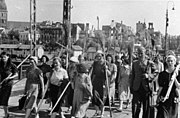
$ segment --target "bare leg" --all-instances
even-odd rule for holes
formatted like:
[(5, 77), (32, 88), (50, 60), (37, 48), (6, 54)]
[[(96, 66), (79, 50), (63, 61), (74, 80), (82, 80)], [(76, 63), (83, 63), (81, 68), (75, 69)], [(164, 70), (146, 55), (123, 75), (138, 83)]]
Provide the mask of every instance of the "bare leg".
[(5, 115), (5, 118), (8, 118), (9, 114), (8, 113), (8, 106), (3, 106), (4, 111)]
[(95, 105), (96, 106), (94, 106), (96, 111), (94, 115), (95, 116), (99, 114), (98, 111), (99, 113), (99, 107)]
[(29, 118), (29, 117), (31, 113), (31, 109), (26, 109), (26, 113), (25, 118)]
[(120, 111), (121, 113), (123, 106), (123, 101), (121, 100), (119, 100), (119, 106), (118, 111)]
[(35, 111), (36, 115), (35, 118), (39, 118), (39, 114), (37, 112), (38, 107), (35, 107)]
[(104, 106), (101, 106), (101, 117), (103, 117), (105, 108)]
[(56, 118), (56, 114), (58, 113), (54, 112), (52, 113), (50, 118)]

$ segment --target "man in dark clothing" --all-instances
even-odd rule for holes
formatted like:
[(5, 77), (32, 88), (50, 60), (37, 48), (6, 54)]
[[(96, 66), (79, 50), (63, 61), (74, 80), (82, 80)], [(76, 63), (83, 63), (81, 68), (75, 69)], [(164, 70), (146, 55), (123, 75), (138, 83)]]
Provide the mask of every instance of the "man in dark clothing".
[(154, 77), (153, 70), (154, 72), (154, 63), (146, 58), (145, 52), (145, 48), (141, 47), (139, 47), (138, 50), (138, 60), (134, 61), (132, 65), (132, 70), (130, 80), (130, 85), (131, 93), (133, 94), (132, 107), (132, 118), (139, 118), (139, 116), (141, 108), (141, 103), (143, 106), (143, 114), (142, 118), (149, 118), (149, 104), (150, 86), (150, 81), (152, 81), (151, 79), (155, 78)]
[(115, 97), (118, 98), (118, 80), (120, 71), (120, 67), (122, 63), (122, 62), (119, 55), (116, 55), (115, 58), (115, 63), (117, 67), (117, 74), (115, 82), (115, 88), (116, 90)]

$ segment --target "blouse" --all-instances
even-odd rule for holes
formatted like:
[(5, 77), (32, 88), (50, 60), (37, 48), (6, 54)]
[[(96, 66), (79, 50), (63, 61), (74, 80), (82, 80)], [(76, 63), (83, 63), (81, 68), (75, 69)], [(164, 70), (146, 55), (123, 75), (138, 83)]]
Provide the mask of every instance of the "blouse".
[(50, 82), (51, 84), (59, 86), (60, 82), (64, 80), (64, 79), (68, 79), (68, 75), (66, 70), (62, 68), (61, 68), (57, 70), (53, 69), (53, 71), (52, 75), (50, 79)]

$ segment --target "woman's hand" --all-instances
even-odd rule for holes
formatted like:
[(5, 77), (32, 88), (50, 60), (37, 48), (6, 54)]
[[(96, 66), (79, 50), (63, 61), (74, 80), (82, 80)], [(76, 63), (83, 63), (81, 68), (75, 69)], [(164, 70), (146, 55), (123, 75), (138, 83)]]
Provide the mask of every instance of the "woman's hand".
[(59, 86), (62, 84), (63, 80), (59, 80), (58, 85)]

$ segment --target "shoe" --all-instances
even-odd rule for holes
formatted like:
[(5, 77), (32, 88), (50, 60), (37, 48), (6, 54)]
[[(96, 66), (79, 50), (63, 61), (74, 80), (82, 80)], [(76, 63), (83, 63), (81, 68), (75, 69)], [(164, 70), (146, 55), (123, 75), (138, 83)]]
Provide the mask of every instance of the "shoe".
[(66, 118), (63, 113), (58, 114), (60, 115), (60, 118)]
[(38, 113), (35, 117), (36, 118), (40, 118)]
[(8, 114), (3, 118), (9, 118), (11, 116)]
[(100, 118), (103, 118), (105, 116), (102, 114), (101, 113)]
[(67, 109), (68, 110), (64, 112), (67, 113), (71, 112), (72, 107), (70, 107)]
[(93, 117), (97, 117), (101, 115), (100, 113), (96, 112), (93, 116)]

